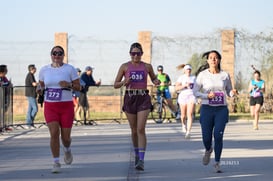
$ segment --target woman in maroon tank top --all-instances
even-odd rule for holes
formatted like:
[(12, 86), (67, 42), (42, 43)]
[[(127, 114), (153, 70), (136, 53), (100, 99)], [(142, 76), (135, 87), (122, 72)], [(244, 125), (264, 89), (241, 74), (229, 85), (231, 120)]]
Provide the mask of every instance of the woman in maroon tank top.
[(147, 76), (149, 75), (154, 85), (159, 85), (160, 81), (157, 79), (155, 74), (151, 65), (140, 60), (143, 54), (142, 45), (138, 43), (133, 43), (130, 48), (130, 52), (131, 60), (127, 62), (122, 64), (120, 67), (114, 83), (114, 88), (122, 88), (124, 85), (126, 88), (124, 99), (123, 111), (125, 112), (131, 128), (131, 136), (135, 152), (135, 168), (138, 170), (144, 170), (144, 158), (146, 147), (146, 137), (145, 128), (148, 116), (150, 112), (152, 107), (151, 100), (149, 93), (147, 89)]

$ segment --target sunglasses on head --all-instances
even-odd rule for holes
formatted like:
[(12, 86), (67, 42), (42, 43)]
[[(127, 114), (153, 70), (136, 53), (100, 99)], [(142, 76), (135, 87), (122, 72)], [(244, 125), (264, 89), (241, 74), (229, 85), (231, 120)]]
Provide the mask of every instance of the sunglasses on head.
[(140, 56), (144, 53), (140, 52), (130, 52), (130, 55), (133, 56), (138, 55), (136, 56)]
[(61, 51), (55, 51), (51, 53), (53, 54), (51, 55), (56, 56), (63, 56), (65, 54)]

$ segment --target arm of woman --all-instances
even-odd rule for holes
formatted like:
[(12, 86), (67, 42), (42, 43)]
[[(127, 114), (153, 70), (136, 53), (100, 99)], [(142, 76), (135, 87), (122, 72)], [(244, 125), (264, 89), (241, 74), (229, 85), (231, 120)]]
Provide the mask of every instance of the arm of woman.
[(249, 84), (248, 91), (250, 94), (253, 88), (251, 81)]
[(37, 85), (36, 90), (37, 94), (42, 95), (43, 93), (44, 88), (45, 90), (45, 85), (44, 81), (41, 81), (40, 79), (38, 86)]
[(152, 83), (156, 85), (160, 85), (161, 81), (160, 83), (160, 80), (158, 80), (155, 74), (152, 66), (150, 65), (152, 64), (149, 64), (145, 63), (148, 73), (152, 81)]
[(176, 91), (180, 91), (182, 88), (182, 83), (180, 82), (176, 82), (175, 85), (175, 89)]
[(233, 97), (234, 95), (238, 94), (237, 90), (232, 88), (232, 85), (229, 73), (226, 80), (227, 81), (226, 86), (226, 92), (229, 97)]
[(126, 80), (121, 81), (123, 80), (122, 79), (124, 75), (127, 68), (127, 64), (122, 64), (119, 69), (116, 77), (114, 83), (114, 87), (115, 89), (120, 88), (126, 84)]
[(77, 79), (72, 81), (72, 85), (71, 86), (72, 90), (79, 91), (81, 90), (80, 79)]
[(263, 82), (263, 83), (260, 90), (261, 90), (264, 95), (265, 91), (265, 82)]
[(202, 78), (204, 77), (201, 72), (196, 78), (195, 83), (193, 88), (193, 92), (195, 97), (203, 99), (207, 99), (209, 94), (208, 92), (203, 93), (202, 91), (201, 93), (201, 90), (203, 86), (203, 82)]

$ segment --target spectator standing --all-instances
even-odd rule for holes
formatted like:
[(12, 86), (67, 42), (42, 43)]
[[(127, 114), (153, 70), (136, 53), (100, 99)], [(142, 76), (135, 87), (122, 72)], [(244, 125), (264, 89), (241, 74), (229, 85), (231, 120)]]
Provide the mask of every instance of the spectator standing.
[[(7, 65), (2, 65), (4, 64), (0, 65), (0, 85), (2, 93), (2, 96), (0, 101), (4, 101), (0, 104), (2, 104), (3, 114), (6, 114), (8, 110), (10, 103), (10, 94), (12, 90), (12, 84), (10, 80), (8, 80), (6, 76), (8, 72)], [(9, 131), (12, 130), (11, 128), (7, 127), (4, 129)], [(5, 119), (6, 116), (3, 116), (4, 118)], [(1, 120), (1, 121), (5, 121), (5, 120)], [(0, 131), (2, 131), (1, 129)]]
[(35, 128), (34, 124), (34, 120), (36, 115), (38, 111), (37, 100), (36, 102), (37, 95), (36, 90), (38, 83), (37, 83), (34, 75), (36, 72), (36, 68), (34, 64), (30, 64), (28, 67), (28, 74), (26, 75), (25, 82), (25, 96), (27, 97), (28, 101), (28, 109), (26, 117), (26, 124), (28, 127), (29, 128), (33, 127)]
[(89, 106), (87, 94), (90, 86), (100, 86), (101, 84), (101, 80), (95, 81), (92, 74), (93, 74), (94, 67), (88, 66), (85, 68), (85, 72), (83, 73), (82, 74), (80, 78), (84, 83), (85, 84), (84, 88), (80, 91), (79, 103), (82, 108), (84, 112), (84, 122), (85, 126), (87, 124), (86, 120), (89, 116), (90, 115), (89, 110)]
[[(82, 92), (78, 91), (73, 91), (73, 101), (74, 105), (75, 119), (78, 123), (80, 119), (81, 121), (80, 115), (81, 105), (80, 107), (79, 101), (80, 93)], [(80, 87), (81, 85), (80, 90), (81, 90), (85, 88), (85, 83), (80, 77)], [(78, 68), (76, 69), (79, 76), (79, 77), (81, 76), (81, 72), (80, 68)]]

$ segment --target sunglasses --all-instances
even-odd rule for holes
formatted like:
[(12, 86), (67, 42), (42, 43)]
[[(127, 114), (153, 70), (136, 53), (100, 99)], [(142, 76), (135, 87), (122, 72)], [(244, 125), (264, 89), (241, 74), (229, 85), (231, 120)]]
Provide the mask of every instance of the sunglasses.
[(136, 56), (140, 56), (144, 53), (140, 52), (130, 52), (130, 55), (133, 56), (138, 55)]
[(55, 51), (51, 54), (54, 56), (63, 56), (65, 54), (61, 51), (57, 52), (59, 51)]

